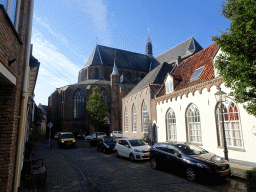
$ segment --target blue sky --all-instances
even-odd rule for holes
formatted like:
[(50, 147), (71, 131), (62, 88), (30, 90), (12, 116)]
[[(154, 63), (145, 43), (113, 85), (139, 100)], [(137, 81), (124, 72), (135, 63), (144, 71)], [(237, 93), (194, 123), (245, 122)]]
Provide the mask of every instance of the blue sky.
[(67, 85), (77, 83), (79, 69), (82, 69), (97, 43), (106, 46), (143, 54), (145, 53), (145, 47), (149, 28), (149, 35), (152, 41), (153, 49), (153, 55), (156, 56), (166, 51), (189, 38), (193, 35), (202, 47), (205, 48), (212, 44), (211, 36), (220, 35), (220, 30), (225, 32), (229, 25), (229, 21), (220, 14), (221, 4), (224, 1), (190, 0), (84, 0), (44, 0), (42, 1), (36, 0), (34, 7), (33, 29), (32, 33), (33, 55), (41, 62), (35, 90), (35, 100), (36, 104), (48, 105), (48, 97), (58, 88)]

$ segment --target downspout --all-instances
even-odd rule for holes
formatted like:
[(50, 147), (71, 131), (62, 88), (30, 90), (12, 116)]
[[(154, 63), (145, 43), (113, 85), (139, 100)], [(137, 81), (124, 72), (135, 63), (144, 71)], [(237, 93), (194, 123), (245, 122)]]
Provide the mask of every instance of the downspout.
[(21, 104), (20, 119), (20, 123), (18, 132), (17, 145), (16, 158), (16, 162), (14, 180), (14, 187), (13, 191), (16, 192), (18, 191), (18, 187), (20, 186), (20, 178), (22, 166), (23, 157), (24, 141), (26, 130), (25, 130), (27, 115), (27, 109), (28, 91), (29, 71), (30, 68), (29, 65), (30, 56), (31, 42), (32, 26), (33, 16), (34, 0), (31, 0), (31, 2), (29, 10), (29, 18), (28, 25), (29, 23), (28, 30), (27, 39), (27, 44), (26, 51), (27, 49), (26, 55), (25, 66), (24, 77), (24, 81), (22, 93)]

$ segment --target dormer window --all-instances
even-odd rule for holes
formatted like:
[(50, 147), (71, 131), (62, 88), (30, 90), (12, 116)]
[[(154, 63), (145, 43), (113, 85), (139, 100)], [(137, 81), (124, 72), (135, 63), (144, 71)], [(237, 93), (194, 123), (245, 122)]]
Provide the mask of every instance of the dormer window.
[(190, 80), (191, 81), (197, 80), (200, 76), (200, 75), (202, 72), (204, 68), (204, 67), (205, 66), (201, 67), (195, 70), (195, 71)]
[(173, 79), (169, 74), (168, 76), (165, 83), (166, 93), (167, 94), (174, 92), (173, 91)]

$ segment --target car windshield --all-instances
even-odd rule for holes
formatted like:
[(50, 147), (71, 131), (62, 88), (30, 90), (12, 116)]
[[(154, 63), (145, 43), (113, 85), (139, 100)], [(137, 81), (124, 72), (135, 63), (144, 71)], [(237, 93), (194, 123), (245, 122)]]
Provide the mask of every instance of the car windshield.
[(61, 134), (61, 138), (74, 138), (74, 135), (72, 134)]
[(146, 143), (142, 140), (136, 139), (138, 140), (129, 140), (129, 142), (131, 145), (132, 146), (144, 146), (145, 144)]
[(111, 142), (115, 142), (113, 138), (111, 137), (106, 137), (108, 138), (104, 138), (104, 142), (107, 143)]
[(176, 147), (186, 155), (198, 155), (207, 153), (209, 152), (204, 149), (198, 146), (191, 144), (176, 144)]

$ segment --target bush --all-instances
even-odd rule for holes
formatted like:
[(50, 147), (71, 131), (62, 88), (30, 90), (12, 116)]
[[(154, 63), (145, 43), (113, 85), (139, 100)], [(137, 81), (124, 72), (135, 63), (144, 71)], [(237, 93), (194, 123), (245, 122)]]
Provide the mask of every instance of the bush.
[(247, 185), (247, 191), (250, 192), (255, 192), (256, 190), (256, 167), (252, 169), (247, 171), (246, 173)]

